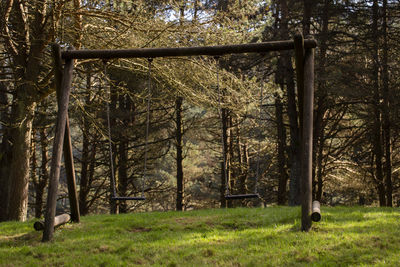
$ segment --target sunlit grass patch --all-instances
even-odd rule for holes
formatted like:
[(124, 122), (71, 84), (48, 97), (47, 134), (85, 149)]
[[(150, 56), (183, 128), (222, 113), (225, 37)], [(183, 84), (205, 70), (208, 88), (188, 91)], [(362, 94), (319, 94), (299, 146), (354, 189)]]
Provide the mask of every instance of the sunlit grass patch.
[(396, 266), (400, 265), (399, 250), (400, 246), (399, 209), (350, 207), (322, 208), (323, 218), (321, 222), (313, 225), (312, 231), (308, 233), (300, 232), (300, 208), (278, 207), (249, 209), (245, 208), (205, 210), (186, 212), (159, 212), (113, 215), (97, 215), (83, 217), (81, 224), (69, 224), (56, 231), (54, 241), (50, 243), (40, 243), (41, 234), (33, 230), (33, 221), (25, 223), (0, 223), (0, 266), (46, 266), (50, 265), (83, 266), (128, 266), (145, 265), (168, 266), (314, 266), (383, 265)]

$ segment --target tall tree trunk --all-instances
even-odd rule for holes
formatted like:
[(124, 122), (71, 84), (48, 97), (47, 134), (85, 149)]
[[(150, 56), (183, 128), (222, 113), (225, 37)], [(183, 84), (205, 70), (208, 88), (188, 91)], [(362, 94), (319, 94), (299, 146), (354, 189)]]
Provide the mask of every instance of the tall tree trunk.
[(312, 14), (313, 0), (303, 0), (304, 5), (303, 16), (303, 36), (307, 36), (310, 35), (311, 18)]
[[(37, 134), (36, 129), (34, 129), (32, 130), (31, 149), (30, 147), (31, 154), (31, 158), (30, 169), (31, 173), (30, 175), (34, 189), (35, 192), (34, 195), (36, 201), (36, 189), (39, 182), (38, 183), (38, 179), (37, 170), (38, 172), (37, 156), (36, 152), (37, 148), (37, 143), (36, 136)], [(35, 210), (34, 208), (36, 218), (40, 218), (40, 214), (38, 217), (38, 211), (36, 208), (36, 202), (35, 204)]]
[[(81, 164), (81, 168), (79, 198), (79, 202), (80, 214), (84, 216), (88, 213), (88, 203), (87, 199), (89, 191), (88, 169), (89, 165), (89, 153), (90, 139), (89, 141), (90, 129), (89, 122), (85, 115), (82, 119), (83, 120), (82, 131), (82, 145)], [(88, 69), (86, 76), (86, 83), (87, 95), (85, 101), (86, 108), (88, 108), (90, 104), (91, 100), (91, 74)]]
[(228, 151), (228, 119), (227, 110), (224, 108), (222, 108), (221, 111), (222, 134), (222, 138), (223, 146), (222, 155), (223, 159), (221, 165), (221, 177), (220, 198), (220, 204), (222, 208), (226, 208), (227, 206), (227, 202), (225, 198), (226, 190), (227, 187), (229, 183), (228, 176), (228, 167), (227, 163)]
[(293, 78), (293, 70), (289, 54), (285, 56), (286, 83), (286, 87), (288, 96), (288, 111), (290, 127), (290, 154), (290, 190), (289, 205), (300, 205), (301, 198), (300, 191), (301, 168), (300, 145), (300, 134), (298, 124), (298, 113), (296, 107), (295, 88)]
[[(227, 110), (227, 143), (228, 145), (226, 153), (226, 159), (227, 173), (229, 186), (230, 190), (230, 194), (234, 194), (236, 191), (235, 179), (236, 179), (234, 172), (233, 161), (233, 146), (232, 125), (232, 117), (229, 110), (228, 112)], [(228, 200), (227, 203), (228, 208), (232, 208), (234, 203), (232, 200)]]
[[(278, 196), (277, 194), (278, 205), (285, 205), (287, 201), (287, 182), (289, 178), (287, 171), (287, 168), (289, 164), (286, 153), (289, 152), (286, 141), (286, 128), (284, 124), (283, 109), (283, 104), (281, 100), (281, 96), (277, 93), (275, 96), (275, 109), (276, 121), (277, 133), (278, 155), (277, 161), (278, 173)], [(275, 83), (279, 85), (283, 93), (285, 90), (285, 81), (284, 77), (285, 73), (283, 66), (283, 57), (279, 57), (277, 64), (277, 69), (275, 73)], [(274, 26), (275, 32), (274, 36), (282, 34), (278, 30), (280, 20), (279, 16), (281, 6), (286, 7), (285, 3), (281, 4), (279, 0), (273, 2), (275, 6), (275, 21)]]
[(47, 133), (45, 128), (41, 128), (43, 129), (40, 129), (40, 135), (41, 157), (41, 165), (40, 169), (41, 169), (39, 177), (39, 182), (37, 186), (36, 185), (35, 207), (35, 217), (39, 218), (42, 217), (43, 213), (43, 203), (44, 191), (48, 183), (49, 179), (48, 162), (49, 162), (48, 149), (48, 138)]
[[(0, 145), (0, 222), (8, 220), (8, 208), (10, 188), (10, 181), (9, 179), (10, 167), (12, 160), (12, 155), (11, 151), (12, 145), (12, 135), (9, 128), (5, 126), (1, 126), (4, 127), (2, 131), (2, 141)], [(8, 99), (6, 93), (6, 86), (0, 81), (0, 98), (1, 104), (5, 107), (9, 106)], [(0, 121), (4, 123), (3, 125), (7, 125), (11, 124), (10, 120), (9, 111), (6, 107), (5, 109), (0, 111)]]
[(322, 30), (320, 34), (319, 57), (319, 77), (316, 95), (316, 102), (317, 102), (314, 121), (313, 160), (313, 193), (314, 199), (321, 201), (323, 184), (322, 173), (322, 164), (324, 155), (323, 154), (325, 143), (325, 137), (324, 137), (326, 122), (324, 121), (327, 110), (327, 105), (328, 99), (325, 76), (326, 78), (326, 58), (328, 35), (330, 14), (329, 13), (331, 0), (324, 0), (324, 4), (322, 16)]
[(278, 193), (277, 197), (278, 201), (278, 205), (285, 205), (287, 200), (287, 191), (286, 191), (288, 176), (286, 169), (286, 158), (285, 154), (286, 148), (286, 131), (283, 120), (283, 105), (279, 95), (275, 95), (275, 108), (277, 128), (277, 136), (278, 154), (277, 158), (278, 170)]
[(233, 131), (233, 119), (231, 115), (229, 117), (229, 121), (228, 140), (228, 162), (229, 176), (230, 185), (231, 189), (235, 192), (239, 189), (237, 187), (236, 189), (237, 183), (237, 172), (235, 167), (234, 156), (233, 144), (234, 140)]
[(314, 193), (315, 200), (321, 201), (322, 196), (323, 192), (323, 171), (324, 165), (323, 167), (324, 151), (324, 143), (325, 139), (324, 132), (325, 124), (324, 122), (322, 126), (322, 123), (318, 132), (318, 143), (317, 164), (315, 168), (314, 166), (314, 170), (317, 169), (317, 174), (316, 172), (317, 180), (316, 182), (318, 187), (317, 187), (315, 192)]
[[(20, 100), (15, 106), (13, 120), (16, 126), (12, 131), (13, 133), (13, 142), (12, 151), (13, 159), (11, 163), (10, 178), (11, 184), (10, 199), (8, 211), (8, 219), (11, 220), (24, 221), (27, 219), (28, 203), (28, 189), (29, 181), (30, 159), (30, 151), (31, 135), (34, 112), (36, 104), (28, 100)], [(26, 92), (20, 91), (20, 98), (27, 98)]]
[[(118, 149), (118, 192), (120, 196), (127, 196), (128, 192), (128, 177), (127, 173), (128, 163), (128, 154), (127, 156), (128, 143), (125, 137), (122, 137), (119, 142)], [(128, 212), (128, 207), (126, 202), (121, 202), (119, 205), (119, 209), (120, 213), (124, 213)]]
[(392, 154), (391, 135), (390, 105), (389, 79), (388, 64), (388, 50), (387, 21), (387, 0), (383, 0), (383, 5), (382, 9), (383, 21), (382, 29), (383, 41), (382, 65), (383, 93), (383, 136), (385, 156), (385, 164), (386, 186), (386, 206), (392, 207), (393, 203), (392, 196), (393, 192), (392, 177), (392, 165), (391, 154)]
[[(181, 96), (177, 96), (175, 102), (176, 122), (175, 120), (176, 128), (175, 139), (176, 153), (176, 178), (177, 182), (176, 203), (176, 210), (181, 211), (183, 210), (184, 179), (183, 172), (183, 146), (182, 139), (183, 135), (182, 116), (182, 111), (183, 99)], [(185, 0), (182, 0), (180, 4), (180, 16), (179, 18), (180, 26), (183, 27), (185, 11)], [(183, 38), (179, 41), (182, 42)]]
[(372, 8), (373, 15), (372, 16), (372, 34), (377, 40), (373, 40), (373, 62), (372, 77), (374, 97), (373, 104), (374, 123), (373, 124), (373, 151), (375, 158), (375, 173), (378, 191), (378, 194), (380, 206), (385, 206), (386, 204), (385, 190), (383, 178), (382, 160), (383, 156), (382, 145), (382, 125), (381, 118), (380, 101), (381, 99), (379, 87), (379, 60), (378, 41), (380, 39), (378, 35), (378, 1), (374, 0)]
[(73, 45), (75, 48), (76, 49), (80, 49), (81, 45), (82, 37), (82, 16), (80, 11), (81, 5), (81, 0), (73, 0), (73, 3), (75, 11), (78, 11), (74, 13), (74, 41)]
[(244, 163), (245, 154), (244, 156), (245, 151), (242, 149), (246, 147), (245, 146), (241, 144), (240, 132), (240, 128), (238, 125), (236, 128), (236, 142), (235, 144), (237, 156), (237, 164), (239, 185), (238, 189), (240, 194), (245, 194), (247, 191), (246, 185), (247, 175), (247, 167)]
[(243, 159), (244, 171), (243, 175), (244, 185), (244, 190), (247, 190), (246, 183), (249, 177), (250, 163), (249, 155), (249, 151), (247, 143), (244, 143), (242, 147)]
[[(111, 130), (110, 128), (111, 134), (111, 138), (113, 141), (116, 136), (116, 132), (115, 127), (116, 123), (116, 119), (112, 112), (116, 110), (118, 99), (117, 94), (115, 88), (111, 88), (110, 93), (110, 122)], [(112, 160), (112, 165), (114, 168), (114, 178), (117, 179), (116, 166), (116, 156), (117, 152), (116, 150), (117, 146), (115, 142), (111, 142), (111, 146), (113, 153), (111, 159), (108, 155), (108, 161)], [(118, 201), (110, 200), (110, 213), (113, 214), (118, 214), (119, 212), (119, 206), (117, 202)], [(115, 179), (114, 183), (115, 189), (118, 194), (118, 183)], [(112, 183), (110, 181), (110, 195), (114, 194), (113, 193)], [(111, 162), (108, 162), (108, 163), (110, 170), (110, 179), (112, 179), (111, 174)]]
[[(128, 188), (129, 184), (128, 177), (128, 151), (129, 143), (128, 138), (126, 133), (120, 129), (118, 136), (119, 136), (118, 141), (119, 141), (118, 148), (118, 192), (120, 196), (128, 196)], [(120, 114), (124, 114), (126, 112), (132, 112), (132, 103), (128, 95), (120, 95), (119, 100), (119, 108)], [(126, 202), (121, 202), (119, 205), (120, 212), (124, 213), (128, 212), (128, 206)], [(131, 123), (128, 118), (123, 120), (123, 125), (128, 125)]]
[(182, 134), (183, 136), (182, 127), (182, 111), (183, 97), (177, 97), (175, 102), (176, 122), (175, 120), (176, 126), (176, 144), (175, 142), (176, 150), (176, 173), (177, 185), (176, 206), (176, 210), (181, 211), (183, 210), (183, 182), (184, 184), (183, 175), (183, 153)]
[[(298, 123), (299, 116), (297, 110), (294, 77), (293, 69), (290, 52), (286, 51), (281, 53), (288, 100), (287, 105), (290, 128), (290, 146), (289, 150), (290, 170), (290, 181), (289, 186), (290, 190), (289, 199), (289, 205), (293, 206), (296, 205), (300, 205), (301, 198), (300, 189), (301, 169), (300, 140), (299, 121)], [(289, 12), (287, 2), (286, 0), (281, 0), (281, 30), (280, 37), (283, 39), (289, 39), (288, 28), (288, 22)]]

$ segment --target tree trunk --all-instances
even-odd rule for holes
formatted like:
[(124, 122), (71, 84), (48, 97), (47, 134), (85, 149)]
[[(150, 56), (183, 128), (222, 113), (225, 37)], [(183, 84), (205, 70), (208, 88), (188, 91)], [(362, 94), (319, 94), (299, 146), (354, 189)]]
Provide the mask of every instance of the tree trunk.
[(89, 136), (88, 120), (84, 117), (83, 116), (82, 137), (82, 143), (81, 166), (80, 188), (79, 193), (79, 200), (80, 214), (85, 216), (88, 212), (87, 205), (87, 198), (89, 189), (88, 186), (88, 177), (89, 155), (89, 148), (90, 144), (88, 134)]
[(227, 161), (228, 151), (227, 153), (228, 145), (228, 134), (227, 130), (228, 126), (228, 121), (227, 110), (224, 108), (221, 109), (222, 137), (223, 146), (222, 151), (222, 156), (223, 158), (221, 166), (221, 177), (220, 198), (220, 204), (222, 208), (226, 208), (227, 206), (227, 202), (225, 198), (225, 194), (227, 193), (227, 187), (229, 182), (228, 177), (228, 170)]
[(389, 83), (388, 60), (388, 50), (387, 21), (387, 0), (383, 0), (383, 8), (382, 12), (383, 16), (383, 23), (382, 27), (383, 41), (382, 66), (383, 92), (383, 137), (385, 156), (385, 164), (386, 186), (386, 206), (392, 207), (393, 203), (392, 196), (393, 192), (392, 177), (392, 163), (391, 156), (392, 152), (391, 137), (391, 131), (390, 108), (390, 100)]
[(37, 167), (38, 169), (36, 158), (36, 146), (37, 148), (35, 137), (36, 133), (33, 134), (32, 141), (33, 144), (31, 149), (32, 153), (32, 168), (31, 166), (32, 174), (32, 181), (35, 193), (35, 205), (34, 203), (35, 217), (40, 219), (43, 214), (43, 200), (44, 190), (47, 184), (48, 180), (48, 169), (47, 171), (48, 155), (47, 151), (48, 145), (46, 131), (43, 125), (39, 131), (39, 139), (41, 150), (41, 164), (40, 168), (39, 175), (37, 175)]
[[(8, 208), (10, 188), (10, 179), (9, 181), (10, 166), (12, 161), (11, 144), (13, 143), (12, 139), (12, 135), (9, 128), (4, 127), (3, 130), (2, 141), (0, 145), (0, 221), (6, 221), (8, 217)], [(8, 106), (8, 99), (6, 93), (6, 88), (0, 81), (0, 99), (1, 103), (4, 107)], [(10, 124), (10, 118), (8, 109), (0, 110), (0, 120), (6, 124)]]
[[(385, 190), (383, 178), (382, 160), (383, 156), (382, 145), (382, 125), (381, 118), (380, 101), (381, 97), (379, 91), (379, 61), (378, 40), (374, 40), (373, 47), (373, 62), (372, 77), (374, 97), (373, 106), (374, 121), (373, 122), (373, 132), (372, 136), (373, 140), (373, 151), (375, 158), (375, 176), (377, 184), (378, 194), (380, 206), (385, 206), (386, 204)], [(372, 16), (372, 31), (375, 38), (379, 39), (378, 32), (378, 1), (374, 0), (372, 8), (373, 15)]]
[[(128, 163), (128, 154), (127, 156), (128, 143), (126, 139), (125, 138), (121, 138), (118, 147), (118, 195), (121, 196), (127, 196), (128, 192), (128, 177), (127, 173)], [(119, 209), (120, 213), (127, 213), (128, 211), (127, 203), (122, 201), (119, 205)]]
[(39, 177), (39, 182), (37, 186), (36, 185), (35, 207), (35, 217), (39, 218), (42, 217), (43, 213), (43, 201), (44, 191), (48, 183), (49, 178), (48, 165), (49, 160), (48, 153), (48, 142), (46, 130), (47, 129), (43, 128), (40, 130), (40, 134), (41, 156), (41, 169)]
[(246, 186), (247, 174), (247, 167), (244, 163), (245, 153), (244, 149), (246, 148), (244, 144), (243, 147), (241, 143), (240, 133), (240, 129), (239, 124), (236, 128), (236, 144), (235, 142), (237, 157), (237, 163), (239, 187), (238, 186), (239, 194), (246, 194), (247, 190)]
[(81, 4), (81, 0), (73, 0), (74, 10), (76, 11), (74, 14), (74, 41), (73, 45), (75, 48), (76, 49), (80, 49), (82, 41), (82, 16), (80, 12)]
[[(32, 130), (31, 149), (30, 147), (31, 154), (31, 158), (30, 169), (31, 173), (30, 175), (34, 189), (35, 193), (34, 192), (35, 200), (36, 200), (36, 197), (37, 185), (39, 184), (38, 179), (37, 171), (38, 167), (37, 160), (37, 153), (36, 155), (37, 146), (36, 133), (37, 135), (36, 129), (34, 129)], [(36, 201), (35, 202), (35, 216), (36, 218), (40, 218), (40, 211), (38, 215), (38, 211), (36, 208)]]
[[(89, 167), (89, 147), (91, 142), (89, 141), (90, 129), (89, 122), (85, 115), (82, 118), (83, 123), (82, 124), (82, 143), (81, 166), (80, 188), (79, 193), (79, 206), (81, 215), (86, 215), (88, 212), (88, 203), (87, 199), (89, 191), (88, 169)], [(86, 83), (87, 95), (85, 100), (86, 108), (90, 107), (91, 97), (91, 74), (88, 68), (86, 76)]]
[(183, 97), (177, 97), (175, 102), (176, 122), (176, 144), (175, 142), (176, 148), (176, 173), (177, 185), (176, 206), (176, 210), (181, 211), (183, 210), (183, 181), (184, 183), (183, 176), (183, 155), (182, 134), (183, 136), (182, 127), (182, 111)]
[[(111, 138), (113, 141), (116, 135), (115, 133), (116, 119), (114, 115), (113, 117), (112, 111), (115, 111), (117, 106), (118, 99), (117, 98), (117, 94), (115, 88), (111, 88), (110, 91), (110, 124)], [(108, 160), (112, 160), (112, 165), (115, 169), (111, 171), (111, 162), (108, 162), (110, 174), (110, 179), (112, 179), (111, 174), (112, 171), (116, 171), (116, 144), (113, 142), (111, 142), (111, 147), (113, 152), (112, 157), (108, 157)], [(110, 198), (110, 213), (113, 214), (118, 214), (119, 212), (119, 206), (117, 202), (118, 201), (112, 200)], [(116, 192), (118, 193), (118, 182), (114, 180), (114, 184)], [(110, 194), (112, 197), (114, 188), (112, 188), (112, 184), (110, 181)], [(117, 179), (117, 175), (118, 174), (114, 173), (114, 178)]]
[(232, 116), (229, 116), (229, 121), (228, 140), (228, 163), (229, 169), (228, 167), (229, 173), (229, 178), (231, 190), (232, 190), (237, 193), (238, 188), (236, 188), (237, 184), (237, 171), (234, 160), (234, 154), (233, 145), (234, 141), (233, 130), (233, 120)]
[(277, 197), (278, 201), (278, 205), (285, 205), (287, 200), (287, 193), (286, 191), (288, 176), (286, 169), (286, 158), (285, 154), (286, 148), (286, 131), (283, 120), (283, 105), (281, 101), (280, 96), (276, 95), (275, 98), (275, 110), (276, 114), (277, 132), (277, 136), (278, 154), (277, 159), (279, 180), (278, 183), (278, 195)]
[[(242, 147), (243, 159), (244, 170), (243, 177), (244, 190), (248, 190), (247, 189), (246, 182), (247, 181), (249, 177), (250, 163), (248, 147), (248, 146), (245, 142)], [(244, 191), (245, 194), (246, 191)]]
[(317, 175), (316, 173), (317, 179), (317, 183), (318, 187), (316, 188), (315, 195), (315, 200), (320, 201), (321, 201), (323, 190), (323, 162), (324, 154), (323, 156), (324, 146), (324, 141), (325, 139), (323, 130), (325, 126), (321, 126), (321, 130), (318, 133), (318, 140), (319, 140), (318, 144), (317, 163), (317, 167), (316, 165), (317, 171)]
[(80, 214), (84, 216), (88, 213), (87, 200), (88, 193), (89, 189), (88, 181), (88, 177), (89, 155), (89, 142), (88, 138), (84, 132), (83, 136), (82, 145), (83, 151), (82, 149), (81, 162), (81, 171), (79, 197), (79, 202)]
[(322, 16), (322, 27), (319, 49), (319, 77), (316, 95), (317, 103), (316, 107), (314, 124), (313, 157), (313, 195), (315, 200), (321, 201), (323, 184), (322, 173), (323, 164), (322, 164), (324, 155), (323, 155), (325, 143), (325, 136), (324, 138), (326, 124), (325, 119), (327, 108), (328, 96), (327, 94), (326, 81), (324, 77), (326, 77), (326, 57), (329, 25), (330, 13), (329, 15), (330, 5), (330, 0), (324, 0), (324, 4)]
[(310, 33), (311, 19), (312, 13), (313, 1), (311, 0), (304, 0), (303, 21), (303, 36), (306, 37), (311, 34)]
[[(11, 163), (10, 178), (11, 184), (10, 199), (8, 211), (8, 219), (11, 220), (24, 221), (27, 219), (28, 201), (29, 169), (30, 171), (30, 149), (32, 125), (33, 121), (35, 107), (36, 105), (27, 100), (20, 100), (15, 106), (13, 120), (17, 127), (12, 130), (13, 134), (13, 144), (12, 151), (13, 159)], [(24, 98), (21, 94), (20, 97)], [(22, 90), (19, 92), (22, 94)]]
[[(181, 96), (177, 96), (175, 102), (176, 122), (175, 120), (176, 128), (175, 139), (176, 153), (176, 178), (177, 182), (176, 201), (176, 211), (182, 211), (183, 209), (184, 179), (183, 174), (183, 148), (182, 139), (183, 135), (182, 122), (182, 111), (183, 99)], [(182, 0), (180, 4), (180, 16), (179, 18), (180, 26), (183, 27), (185, 11), (185, 0)], [(182, 42), (183, 38), (179, 41)]]
[[(233, 169), (234, 169), (233, 164), (233, 146), (232, 125), (232, 116), (231, 116), (229, 111), (227, 111), (227, 142), (228, 146), (226, 149), (226, 169), (228, 178), (228, 182), (230, 190), (230, 194), (234, 194), (236, 191), (235, 184), (236, 180), (235, 182), (236, 177), (235, 177)], [(228, 208), (232, 208), (234, 203), (230, 200), (228, 200), (227, 203)]]
[[(118, 192), (119, 196), (128, 196), (128, 188), (129, 184), (128, 177), (128, 151), (129, 143), (128, 138), (121, 128), (117, 136), (119, 136), (118, 141), (119, 141), (118, 148)], [(129, 96), (125, 95), (120, 95), (119, 100), (119, 108), (120, 114), (124, 114), (124, 112), (132, 112), (132, 104)], [(122, 214), (128, 212), (128, 206), (126, 202), (121, 202), (119, 205), (119, 210)], [(129, 119), (123, 119), (123, 125), (129, 125), (130, 123)]]
[[(298, 123), (299, 116), (297, 110), (294, 78), (293, 69), (290, 52), (288, 50), (281, 53), (288, 100), (287, 105), (290, 128), (290, 145), (289, 149), (290, 171), (290, 181), (289, 186), (290, 190), (289, 199), (289, 205), (293, 206), (296, 205), (300, 205), (300, 200), (301, 196), (300, 191), (301, 166), (300, 147), (300, 140), (299, 121)], [(289, 39), (288, 28), (288, 22), (289, 12), (286, 0), (281, 0), (281, 32), (280, 37), (283, 39)]]

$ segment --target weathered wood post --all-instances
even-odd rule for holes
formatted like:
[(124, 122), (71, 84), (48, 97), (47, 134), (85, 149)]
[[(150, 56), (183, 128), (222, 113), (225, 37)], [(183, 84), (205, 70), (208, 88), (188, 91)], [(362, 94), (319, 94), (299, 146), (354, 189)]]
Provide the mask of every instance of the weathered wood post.
[(302, 197), (302, 225), (301, 227), (302, 231), (309, 231), (311, 227), (312, 197), (312, 159), (313, 137), (313, 113), (314, 91), (314, 48), (306, 48), (304, 55), (304, 96), (302, 140), (302, 179), (301, 187)]
[(301, 185), (302, 208), (301, 231), (309, 231), (311, 227), (312, 185), (312, 152), (313, 130), (313, 112), (314, 90), (313, 86), (314, 82), (314, 48), (308, 48), (304, 49), (304, 37), (300, 34), (296, 34), (294, 38), (295, 57), (296, 69), (297, 83), (299, 98), (299, 108), (301, 108), (301, 121), (300, 126), (302, 126), (301, 143), (301, 153), (302, 157), (301, 168)]
[(73, 59), (66, 59), (63, 73), (60, 90), (60, 96), (58, 108), (56, 127), (50, 170), (50, 177), (45, 218), (45, 223), (42, 241), (44, 242), (49, 241), (52, 239), (54, 231), (54, 222), (56, 207), (60, 170), (64, 138), (68, 113), (68, 106), (72, 80), (73, 66)]
[[(69, 124), (69, 117), (67, 112), (65, 131), (63, 146), (64, 155), (64, 159), (67, 181), (69, 200), (70, 204), (71, 216), (71, 220), (74, 222), (80, 222), (80, 217), (79, 204), (77, 195), (75, 174), (73, 158), (73, 154), (71, 138)], [(60, 105), (61, 90), (62, 74), (63, 68), (62, 64), (61, 51), (61, 46), (55, 43), (52, 46), (54, 60), (55, 78), (55, 82), (57, 97), (58, 104)]]

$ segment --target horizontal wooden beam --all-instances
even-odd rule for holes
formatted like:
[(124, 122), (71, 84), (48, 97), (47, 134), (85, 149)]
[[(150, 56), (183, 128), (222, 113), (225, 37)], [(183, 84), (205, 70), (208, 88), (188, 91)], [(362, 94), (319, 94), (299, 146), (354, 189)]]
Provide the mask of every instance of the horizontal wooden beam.
[[(199, 47), (188, 47), (166, 48), (148, 48), (126, 49), (94, 50), (71, 50), (62, 52), (62, 59), (94, 59), (131, 58), (147, 58), (166, 57), (189, 56), (197, 56), (204, 55), (215, 56), (227, 54), (248, 53), (263, 53), (273, 51), (287, 50), (294, 49), (294, 40), (286, 40), (284, 41), (275, 41), (267, 42), (232, 45), (207, 46)], [(304, 39), (304, 48), (314, 48), (317, 46), (317, 42), (313, 39)]]

